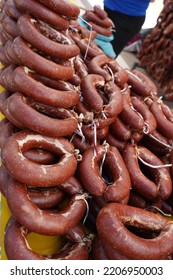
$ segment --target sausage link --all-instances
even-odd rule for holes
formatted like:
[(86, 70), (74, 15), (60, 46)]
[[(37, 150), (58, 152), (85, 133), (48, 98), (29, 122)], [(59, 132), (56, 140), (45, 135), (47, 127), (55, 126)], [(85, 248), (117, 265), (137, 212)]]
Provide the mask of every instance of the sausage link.
[[(61, 42), (55, 41), (52, 40), (48, 38), (43, 34), (40, 31), (38, 27), (37, 29), (37, 21), (34, 19), (29, 15), (24, 15), (19, 18), (17, 22), (17, 26), (21, 36), (29, 43), (34, 47), (46, 54), (51, 56), (61, 58), (65, 60), (74, 57), (79, 54), (80, 50), (76, 44), (72, 44), (72, 41), (71, 43), (69, 38), (68, 40), (69, 44), (65, 44)], [(58, 39), (59, 32), (55, 30), (56, 34), (56, 35)]]
[[(8, 172), (11, 176), (22, 182), (32, 186), (55, 186), (64, 182), (72, 176), (73, 176), (76, 169), (77, 162), (74, 153), (74, 147), (67, 139), (63, 138), (54, 138), (27, 131), (20, 131), (20, 132), (13, 134), (7, 141), (3, 148), (2, 153), (2, 161)], [(32, 148), (42, 148), (52, 152), (59, 156), (60, 160), (54, 164), (50, 165), (44, 165), (33, 162), (24, 157), (23, 152)], [(27, 176), (28, 173), (31, 176)]]
[[(94, 151), (92, 148), (84, 152), (82, 162), (79, 163), (78, 169), (79, 173), (79, 177), (84, 186), (92, 195), (99, 196), (103, 196), (108, 201), (122, 201), (126, 197), (127, 197), (130, 190), (130, 178), (128, 172), (121, 156), (118, 150), (114, 147), (110, 147), (106, 150), (105, 146), (97, 146), (97, 155), (94, 155)], [(104, 174), (100, 171), (100, 167), (99, 163), (101, 159), (102, 159), (104, 155), (106, 156), (105, 161), (108, 166), (108, 170), (111, 170), (112, 179), (108, 178), (103, 178)], [(112, 180), (111, 182), (108, 180)]]
[(49, 8), (57, 13), (70, 18), (75, 19), (77, 18), (80, 12), (80, 8), (76, 5), (67, 0), (58, 1), (56, 0), (39, 0), (39, 2), (43, 4), (45, 6)]
[(20, 11), (31, 15), (37, 19), (45, 22), (53, 26), (59, 30), (67, 30), (69, 27), (69, 20), (60, 15), (53, 10), (52, 10), (38, 2), (39, 1), (31, 0), (26, 1), (24, 0), (14, 0), (15, 7), (19, 9), (19, 11)]
[[(86, 203), (84, 194), (80, 195), (76, 195), (71, 197), (66, 207), (62, 210), (56, 213), (51, 213), (45, 210), (40, 210), (31, 200), (28, 196), (27, 189), (25, 185), (15, 180), (11, 179), (8, 185), (7, 196), (8, 205), (16, 220), (30, 231), (41, 234), (48, 235), (61, 235), (65, 234), (81, 221), (85, 213), (86, 209)], [(15, 191), (18, 198), (18, 200), (12, 199)]]
[[(143, 260), (147, 260), (151, 259), (154, 260), (158, 259), (162, 259), (172, 254), (173, 250), (172, 242), (173, 236), (173, 224), (163, 217), (151, 212), (141, 209), (127, 205), (123, 205), (115, 203), (108, 204), (101, 209), (97, 217), (97, 223), (96, 221), (99, 237), (108, 242), (109, 245), (120, 252), (121, 254), (130, 259)], [(125, 227), (127, 225), (159, 232), (159, 235), (152, 239), (147, 239), (136, 236), (135, 234), (131, 232)], [(121, 234), (119, 233), (121, 228)]]
[(20, 61), (22, 65), (24, 65), (41, 74), (44, 76), (47, 76), (51, 78), (56, 80), (58, 79), (63, 80), (67, 80), (71, 78), (73, 74), (73, 69), (69, 65), (69, 67), (57, 64), (41, 56), (37, 53), (34, 52), (21, 37), (16, 37), (13, 42), (13, 48), (15, 53)]
[(78, 103), (79, 99), (79, 95), (74, 89), (68, 90), (59, 90), (51, 88), (48, 86), (46, 86), (39, 81), (35, 80), (30, 74), (29, 69), (25, 68), (26, 67), (18, 66), (13, 73), (13, 79), (18, 91), (39, 102), (56, 107), (70, 108), (74, 106)]
[[(48, 135), (54, 137), (58, 137), (70, 135), (77, 129), (77, 120), (73, 114), (71, 112), (71, 116), (65, 116), (64, 119), (58, 118), (52, 118), (51, 116), (47, 116), (40, 112), (30, 106), (30, 100), (21, 94), (17, 92), (8, 98), (6, 102), (8, 110), (15, 120), (20, 123), (24, 127), (32, 130), (42, 134)], [(18, 128), (18, 125), (14, 123), (15, 124)], [(53, 110), (55, 107), (51, 109)]]
[[(125, 162), (131, 178), (132, 186), (141, 194), (149, 200), (159, 197), (163, 199), (163, 200), (167, 199), (170, 195), (172, 191), (172, 183), (169, 172), (160, 159), (149, 150), (147, 148), (140, 146), (136, 147), (131, 144), (127, 144), (123, 152), (123, 158)], [(153, 177), (153, 181), (146, 176), (141, 172), (140, 166), (138, 161), (138, 157), (139, 157), (151, 166), (145, 165), (146, 169), (149, 171), (149, 175)], [(159, 167), (157, 168), (153, 168), (154, 166)]]

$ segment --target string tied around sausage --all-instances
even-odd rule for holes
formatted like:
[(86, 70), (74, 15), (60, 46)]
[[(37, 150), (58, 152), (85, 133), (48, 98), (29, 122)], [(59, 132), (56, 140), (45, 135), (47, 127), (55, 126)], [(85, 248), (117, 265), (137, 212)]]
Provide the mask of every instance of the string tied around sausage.
[(148, 134), (150, 130), (149, 124), (145, 122), (144, 124), (143, 131), (144, 134)]
[(97, 128), (96, 123), (94, 120), (93, 122), (94, 136), (94, 156), (97, 156)]
[(83, 220), (82, 224), (84, 225), (86, 221), (89, 214), (89, 204), (87, 200), (87, 199), (91, 197), (88, 193), (82, 193), (84, 194), (80, 194), (76, 196), (75, 200), (82, 200), (80, 199), (84, 200), (84, 201), (86, 205), (86, 212), (84, 217)]
[(88, 250), (88, 252), (90, 252), (92, 248), (92, 242), (95, 236), (95, 234), (91, 233), (90, 234), (86, 236), (82, 239), (82, 243), (83, 241), (85, 245), (86, 243)]
[(103, 68), (106, 70), (108, 70), (109, 74), (110, 72), (111, 77), (110, 81), (111, 79), (114, 83), (115, 79), (114, 74), (111, 68), (106, 64), (106, 66), (105, 64)]
[(152, 205), (150, 205), (145, 209), (148, 210), (152, 208), (156, 210), (164, 216), (168, 217), (172, 217), (172, 214), (170, 214), (166, 213), (156, 206)]
[(164, 146), (171, 150), (172, 150), (172, 146), (169, 145), (163, 142), (156, 137), (152, 134), (149, 134), (149, 137), (153, 138), (155, 140), (160, 143)]
[(127, 94), (127, 88), (131, 88), (133, 86), (129, 85), (127, 86), (126, 84), (121, 90), (122, 95), (123, 94)]
[(89, 37), (87, 46), (84, 57), (84, 62), (86, 60), (88, 52), (89, 47), (92, 40), (92, 25), (87, 22), (87, 21), (83, 19), (83, 17), (78, 16), (78, 20), (79, 19), (89, 26)]
[(139, 154), (138, 149), (136, 146), (137, 156), (137, 158), (145, 165), (152, 168), (158, 168), (156, 169), (161, 168), (170, 167), (173, 165), (171, 164), (156, 165), (152, 165), (142, 159)]
[(82, 160), (82, 155), (80, 153), (79, 149), (75, 149), (74, 152), (75, 158), (77, 159), (77, 163), (78, 162)]
[(108, 149), (110, 145), (105, 141), (104, 140), (103, 145), (105, 148), (105, 152), (102, 158), (102, 161), (100, 165), (100, 175), (102, 175), (103, 167), (106, 157), (106, 155), (108, 151)]
[(142, 114), (140, 114), (134, 107), (130, 102), (130, 106), (132, 110), (138, 114), (141, 118), (142, 120), (143, 118)]
[(78, 123), (78, 126), (76, 127), (78, 127), (76, 131), (74, 132), (73, 136), (73, 138), (75, 134), (76, 134), (81, 137), (81, 142), (82, 144), (86, 142), (85, 136), (84, 135), (82, 131), (82, 126), (83, 124), (82, 123)]

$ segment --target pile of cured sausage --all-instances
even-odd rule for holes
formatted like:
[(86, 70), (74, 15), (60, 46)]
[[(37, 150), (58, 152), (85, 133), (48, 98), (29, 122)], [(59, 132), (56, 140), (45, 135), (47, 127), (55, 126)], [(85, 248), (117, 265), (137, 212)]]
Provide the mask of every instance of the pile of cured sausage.
[(162, 89), (165, 99), (169, 100), (173, 100), (173, 41), (173, 12), (172, 14), (173, 6), (173, 0), (169, 0), (165, 1), (165, 5), (158, 18), (156, 26), (152, 30), (149, 34), (145, 37), (139, 52), (138, 57), (140, 61), (140, 65), (146, 69), (148, 73), (152, 76)]
[[(8, 259), (108, 259), (172, 259), (173, 249), (173, 224), (170, 216), (173, 212), (172, 181), (172, 167), (173, 113), (162, 101), (157, 94), (157, 88), (149, 78), (137, 70), (122, 69), (116, 61), (106, 55), (92, 40), (96, 35), (95, 31), (89, 31), (79, 25), (77, 20), (80, 12), (79, 8), (68, 1), (46, 0), (2, 0), (1, 21), (1, 41), (0, 56), (4, 66), (0, 73), (0, 81), (5, 90), (0, 95), (0, 109), (4, 116), (0, 123), (0, 140), (2, 164), (0, 170), (0, 188), (12, 213), (5, 230), (5, 248)], [(27, 235), (31, 232), (52, 236), (64, 236), (66, 242), (55, 255), (40, 255), (32, 250), (27, 243)], [(98, 7), (94, 7), (93, 13), (105, 23), (108, 15)]]

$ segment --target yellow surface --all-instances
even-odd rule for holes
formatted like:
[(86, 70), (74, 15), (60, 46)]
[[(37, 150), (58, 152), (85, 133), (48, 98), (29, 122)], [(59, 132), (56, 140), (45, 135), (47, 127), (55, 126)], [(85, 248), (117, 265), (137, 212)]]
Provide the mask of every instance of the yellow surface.
[[(61, 236), (45, 236), (34, 233), (30, 233), (32, 234), (29, 234), (27, 239), (30, 247), (36, 252), (39, 254), (44, 255), (54, 254), (61, 248), (65, 241), (65, 239)], [(1, 226), (1, 230), (2, 250), (2, 260), (6, 260), (7, 259), (4, 248), (4, 231), (7, 223), (11, 215), (11, 213), (6, 202), (5, 198), (2, 195), (2, 211), (1, 222), (2, 222)]]

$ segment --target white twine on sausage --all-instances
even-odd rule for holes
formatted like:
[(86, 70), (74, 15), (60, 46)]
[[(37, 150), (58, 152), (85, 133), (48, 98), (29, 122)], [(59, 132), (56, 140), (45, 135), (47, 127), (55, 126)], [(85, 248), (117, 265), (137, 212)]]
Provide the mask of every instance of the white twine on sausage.
[(143, 132), (144, 134), (148, 134), (150, 130), (150, 127), (148, 123), (144, 123)]
[(75, 149), (74, 152), (74, 154), (76, 158), (77, 162), (82, 161), (82, 155), (80, 154), (80, 150), (79, 149)]
[(88, 198), (92, 198), (91, 197), (88, 193), (84, 193), (82, 194), (78, 194), (75, 199), (76, 200), (84, 200), (84, 201), (86, 205), (86, 213), (83, 220), (83, 225), (85, 223), (89, 213), (89, 204), (87, 200)]
[(152, 168), (161, 168), (170, 167), (173, 165), (171, 164), (165, 164), (161, 165), (163, 164), (159, 165), (152, 165), (145, 161), (140, 157), (138, 152), (137, 151), (137, 156), (140, 161), (145, 165)]
[(166, 216), (171, 217), (172, 215), (173, 214), (168, 214), (164, 212), (159, 208), (153, 205), (151, 205), (147, 207), (146, 210), (151, 208), (155, 209), (159, 212), (164, 216)]
[(132, 103), (131, 102), (130, 106), (133, 111), (137, 113), (136, 114), (140, 115), (138, 116), (141, 117), (143, 119), (144, 119), (142, 115), (142, 114), (139, 113), (134, 107)]
[(82, 144), (85, 143), (85, 137), (82, 131), (82, 126), (83, 124), (82, 123), (78, 123), (78, 129), (74, 132), (81, 137), (81, 142)]
[(92, 39), (92, 25), (87, 22), (87, 21), (82, 18), (82, 17), (79, 16), (77, 17), (89, 26), (89, 37), (87, 46), (86, 51), (84, 56), (84, 60), (86, 60), (88, 52), (89, 47)]
[(98, 152), (97, 151), (97, 128), (96, 123), (97, 122), (93, 121), (94, 136), (94, 156), (97, 156)]
[(109, 144), (105, 141), (104, 140), (103, 145), (105, 148), (105, 152), (104, 152), (100, 166), (100, 175), (102, 175), (103, 167), (106, 157), (106, 155), (108, 151)]
[(115, 77), (113, 72), (111, 68), (106, 64), (103, 68), (109, 71), (109, 72), (111, 76), (111, 80), (114, 81), (115, 81)]
[(154, 136), (155, 135), (149, 134), (148, 136), (152, 138), (164, 146), (172, 150), (172, 147), (169, 145), (163, 142)]

